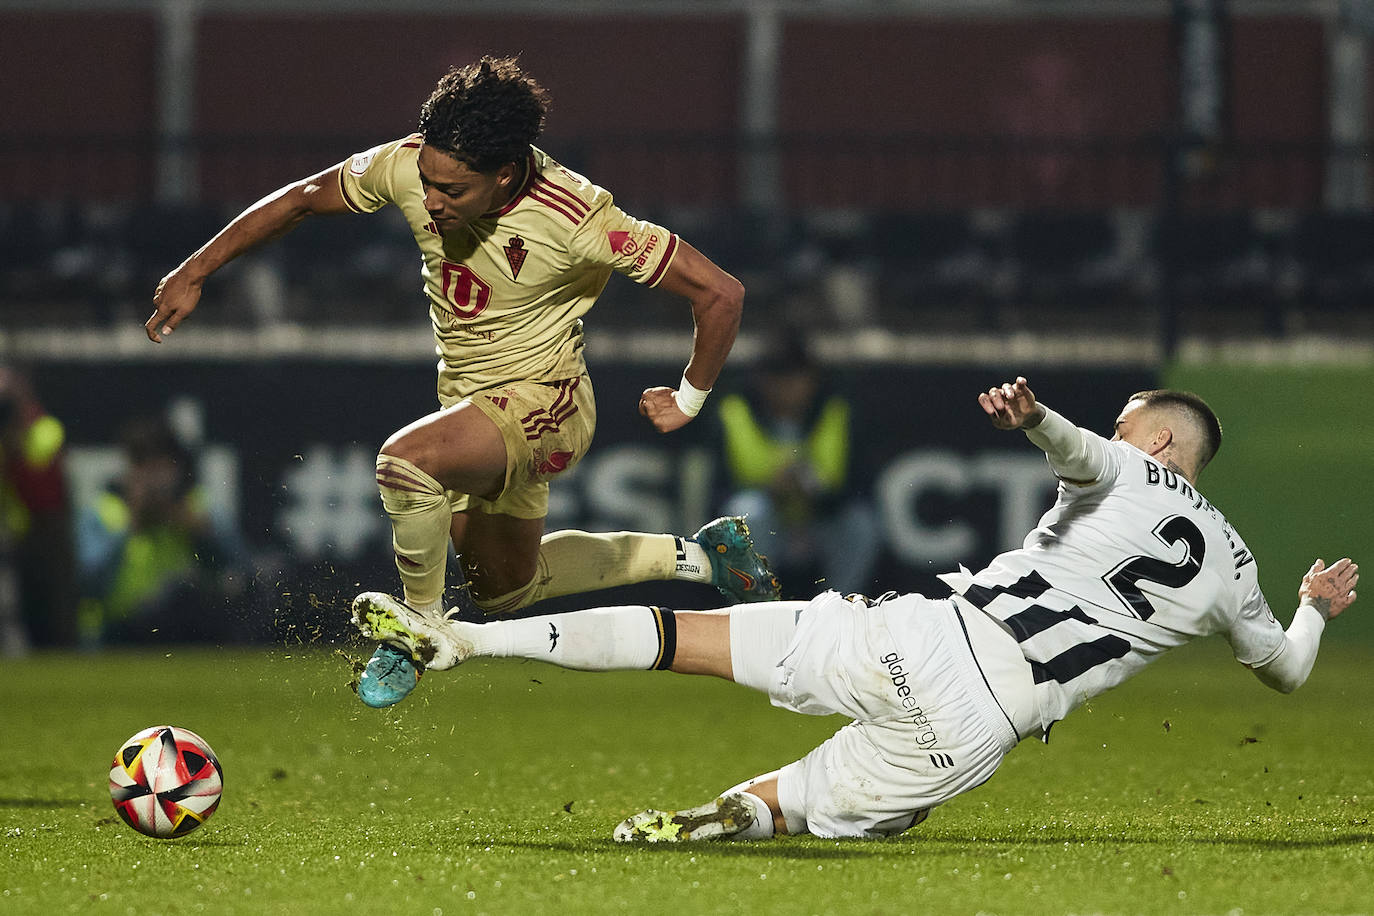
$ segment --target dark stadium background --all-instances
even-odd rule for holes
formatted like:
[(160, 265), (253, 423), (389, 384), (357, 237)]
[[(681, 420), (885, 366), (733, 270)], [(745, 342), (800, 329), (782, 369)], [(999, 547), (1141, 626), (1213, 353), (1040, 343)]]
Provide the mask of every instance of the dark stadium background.
[[(798, 324), (858, 414), (855, 482), (880, 504), (885, 545), (875, 589), (936, 589), (932, 573), (983, 561), (1021, 535), (1012, 524), (1050, 493), (1025, 470), (1039, 455), (981, 422), (972, 394), (1009, 375), (1026, 373), (1052, 405), (1104, 431), (1126, 393), (1160, 383), (1204, 381), (1244, 448), (1228, 448), (1203, 485), (1257, 550), (1270, 599), (1282, 609), (1312, 555), (1359, 554), (1372, 542), (1368, 421), (1341, 396), (1374, 380), (1374, 238), (1368, 134), (1374, 95), (1368, 2), (1002, 0), (998, 2), (662, 2), (537, 4), (408, 2), (170, 3), (0, 0), (0, 360), (25, 369), (68, 433), (76, 493), (87, 499), (117, 467), (113, 446), (121, 421), (141, 410), (174, 409), (194, 433), (203, 487), (236, 514), (256, 557), (255, 587), (232, 612), (260, 639), (338, 633), (341, 604), (359, 588), (391, 584), (384, 519), (371, 482), (371, 456), (388, 433), (431, 407), (433, 361), (411, 239), (395, 214), (318, 220), (212, 279), (201, 308), (170, 344), (155, 349), (140, 330), (156, 280), (257, 196), (413, 128), (418, 105), (444, 67), (487, 53), (516, 53), (555, 97), (543, 146), (612, 191), (630, 212), (666, 223), (742, 279), (749, 290), (743, 334), (721, 389), (743, 386), (777, 325)], [(658, 438), (632, 412), (642, 386), (674, 383), (688, 352), (688, 309), (617, 277), (588, 319), (588, 351), (601, 406), (598, 441), (586, 466), (555, 492), (552, 524), (688, 531), (714, 515), (722, 481), (709, 414), (678, 436)], [(709, 589), (647, 585), (611, 598), (681, 605), (718, 602)], [(934, 460), (962, 468), (955, 487), (925, 488), (918, 472)], [(1343, 635), (1374, 632), (1355, 620)]]

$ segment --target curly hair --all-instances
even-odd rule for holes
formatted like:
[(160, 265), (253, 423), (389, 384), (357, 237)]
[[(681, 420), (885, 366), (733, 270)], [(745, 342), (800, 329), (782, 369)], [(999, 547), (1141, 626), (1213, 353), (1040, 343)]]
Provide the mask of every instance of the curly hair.
[(479, 173), (490, 173), (506, 163), (523, 161), (529, 147), (542, 131), (548, 104), (548, 92), (522, 71), (516, 58), (483, 56), (476, 64), (449, 68), (421, 109), (418, 129), (425, 143), (454, 157)]

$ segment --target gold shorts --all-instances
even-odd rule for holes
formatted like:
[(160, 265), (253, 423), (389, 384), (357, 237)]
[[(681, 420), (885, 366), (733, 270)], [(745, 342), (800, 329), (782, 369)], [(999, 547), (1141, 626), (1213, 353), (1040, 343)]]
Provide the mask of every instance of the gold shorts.
[(548, 512), (549, 480), (577, 464), (589, 449), (595, 429), (596, 407), (589, 375), (585, 375), (553, 382), (517, 382), (476, 392), (465, 399), (481, 410), (499, 428), (506, 448), (506, 472), (503, 490), (494, 501), (466, 493), (448, 492), (453, 512), (473, 509), (520, 518), (544, 518)]

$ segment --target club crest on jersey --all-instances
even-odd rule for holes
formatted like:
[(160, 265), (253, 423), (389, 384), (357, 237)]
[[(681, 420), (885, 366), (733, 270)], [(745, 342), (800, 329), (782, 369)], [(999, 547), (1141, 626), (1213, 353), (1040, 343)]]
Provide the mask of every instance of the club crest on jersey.
[(518, 279), (519, 273), (528, 253), (523, 239), (517, 235), (510, 237), (508, 243), (503, 249), (511, 269), (513, 279)]
[(632, 256), (638, 249), (638, 244), (629, 232), (621, 230), (607, 231), (608, 242), (613, 252), (623, 256)]

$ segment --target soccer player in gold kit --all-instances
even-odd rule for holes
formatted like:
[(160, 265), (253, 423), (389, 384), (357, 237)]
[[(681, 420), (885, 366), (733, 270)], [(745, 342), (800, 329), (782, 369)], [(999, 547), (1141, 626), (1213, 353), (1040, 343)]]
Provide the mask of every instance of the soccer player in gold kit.
[[(265, 241), (281, 236), (311, 214), (372, 213), (391, 203), (404, 213), (423, 256), (422, 272), (439, 356), (439, 409), (401, 428), (383, 444), (375, 467), (383, 504), (390, 517), (405, 606), (436, 620), (443, 618), (448, 540), (458, 550), (477, 612), (510, 613), (541, 599), (647, 580), (675, 578), (713, 583), (736, 602), (777, 598), (777, 583), (740, 518), (717, 519), (689, 538), (660, 534), (561, 531), (545, 535), (549, 480), (576, 464), (589, 448), (597, 411), (584, 359), (582, 320), (614, 271), (688, 299), (696, 328), (691, 356), (677, 387), (649, 387), (639, 399), (639, 411), (663, 434), (693, 419), (719, 374), (738, 330), (744, 292), (739, 282), (671, 231), (623, 213), (608, 192), (562, 166), (533, 144), (544, 126), (546, 91), (513, 60), (488, 58), (445, 74), (421, 109), (418, 131), (282, 188), (254, 204), (162, 280), (153, 298), (157, 309), (144, 325), (150, 340), (161, 343), (196, 307), (205, 280), (225, 263)], [(358, 692), (368, 705), (391, 706), (412, 690), (423, 663), (383, 644), (369, 663)], [(364, 629), (398, 599), (369, 591), (355, 599), (353, 614)]]

